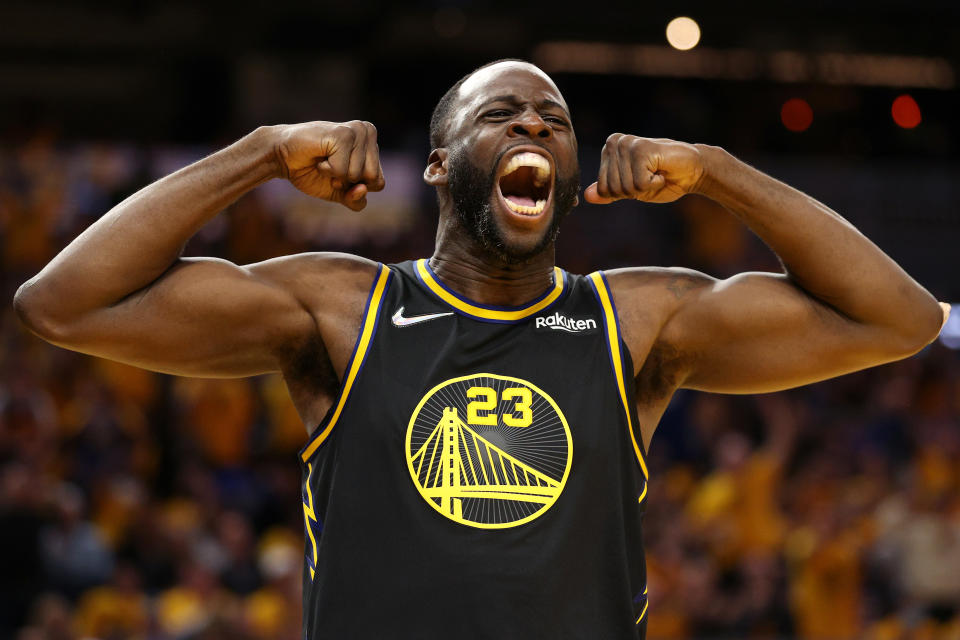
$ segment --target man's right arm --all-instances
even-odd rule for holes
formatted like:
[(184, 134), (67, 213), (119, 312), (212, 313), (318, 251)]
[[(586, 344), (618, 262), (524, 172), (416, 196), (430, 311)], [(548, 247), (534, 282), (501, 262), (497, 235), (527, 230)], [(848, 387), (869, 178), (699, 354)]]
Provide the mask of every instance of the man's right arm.
[(325, 254), (301, 254), (241, 267), (216, 258), (180, 258), (181, 250), (192, 235), (219, 212), (249, 190), (275, 177), (286, 177), (305, 193), (360, 210), (365, 204), (366, 193), (384, 187), (373, 125), (357, 121), (344, 124), (320, 122), (260, 128), (232, 145), (145, 188), (123, 201), (83, 232), (34, 277), (19, 288), (14, 303), (21, 320), (37, 335), (59, 346), (168, 373), (216, 377), (236, 377), (280, 370), (283, 358), (292, 345), (322, 333), (325, 305), (330, 311), (355, 306), (350, 292), (367, 290), (376, 270), (372, 262), (348, 256)]

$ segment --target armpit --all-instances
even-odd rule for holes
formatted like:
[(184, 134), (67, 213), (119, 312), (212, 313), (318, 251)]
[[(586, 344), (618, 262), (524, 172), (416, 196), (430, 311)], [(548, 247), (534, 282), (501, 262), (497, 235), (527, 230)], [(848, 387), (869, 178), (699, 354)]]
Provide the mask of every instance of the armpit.
[(339, 380), (325, 348), (319, 336), (312, 336), (301, 344), (292, 347), (284, 356), (283, 376), (295, 406), (305, 424), (309, 428), (319, 423), (336, 394), (339, 387)]
[(680, 384), (685, 360), (684, 354), (675, 347), (667, 343), (658, 341), (651, 348), (636, 378), (636, 386), (637, 402), (641, 404), (653, 404), (673, 394)]

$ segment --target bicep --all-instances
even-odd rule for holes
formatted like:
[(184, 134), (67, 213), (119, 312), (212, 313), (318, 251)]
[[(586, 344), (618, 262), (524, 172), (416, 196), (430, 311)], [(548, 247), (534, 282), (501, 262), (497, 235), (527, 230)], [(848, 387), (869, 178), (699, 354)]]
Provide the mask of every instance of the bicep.
[(760, 393), (800, 386), (904, 357), (910, 353), (893, 334), (881, 328), (854, 321), (800, 289), (785, 274), (746, 272), (724, 280), (716, 280), (705, 275), (678, 306), (662, 329), (660, 339), (683, 355), (681, 387), (723, 393)]
[(94, 311), (72, 321), (68, 336), (53, 342), (75, 350), (152, 370), (180, 375), (210, 377), (241, 377), (279, 370), (278, 352), (285, 343), (313, 329), (313, 318), (291, 292), (268, 277), (271, 261), (243, 267), (218, 258), (188, 258), (179, 260), (154, 282), (111, 306)]

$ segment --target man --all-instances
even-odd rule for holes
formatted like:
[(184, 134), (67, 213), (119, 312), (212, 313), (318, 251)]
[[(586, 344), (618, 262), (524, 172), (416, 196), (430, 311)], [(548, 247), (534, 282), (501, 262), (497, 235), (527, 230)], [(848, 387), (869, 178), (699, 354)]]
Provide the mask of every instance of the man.
[(499, 61), (467, 75), (440, 100), (431, 123), (432, 149), (423, 179), (437, 189), (440, 217), (433, 257), (390, 267), (349, 255), (310, 252), (241, 267), (215, 258), (180, 258), (182, 246), (201, 226), (242, 194), (271, 178), (284, 177), (308, 194), (363, 210), (367, 194), (384, 188), (374, 127), (367, 122), (320, 122), (261, 128), (226, 148), (145, 188), (100, 218), (18, 291), (15, 306), (29, 328), (53, 344), (159, 371), (186, 376), (233, 377), (280, 371), (311, 437), (301, 453), (306, 547), (304, 622), (305, 637), (637, 638), (645, 635), (647, 604), (640, 524), (647, 488), (645, 452), (661, 415), (676, 388), (751, 394), (793, 387), (908, 356), (935, 339), (945, 314), (936, 300), (850, 224), (823, 205), (712, 147), (614, 134), (605, 142), (598, 179), (583, 195), (598, 205), (626, 198), (668, 203), (688, 193), (701, 193), (726, 207), (777, 252), (785, 273), (743, 273), (723, 281), (683, 268), (630, 268), (576, 277), (553, 265), (557, 226), (579, 199), (577, 145), (565, 100), (547, 74), (523, 61)]

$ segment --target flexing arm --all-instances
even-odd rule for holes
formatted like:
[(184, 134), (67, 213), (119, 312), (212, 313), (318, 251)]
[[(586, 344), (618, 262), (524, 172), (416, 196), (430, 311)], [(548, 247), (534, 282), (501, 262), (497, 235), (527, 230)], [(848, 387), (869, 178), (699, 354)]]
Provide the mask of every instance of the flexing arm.
[(818, 201), (746, 165), (719, 148), (615, 135), (608, 141), (598, 183), (587, 190), (587, 200), (601, 203), (627, 197), (653, 202), (669, 202), (687, 193), (700, 193), (724, 206), (767, 243), (784, 265), (784, 273), (742, 273), (723, 281), (689, 270), (624, 270), (610, 274), (628, 307), (639, 304), (639, 296), (660, 293), (664, 311), (654, 349), (669, 361), (674, 385), (718, 392), (752, 393), (793, 387), (904, 357), (916, 352), (935, 338), (943, 322), (945, 309), (881, 250), (843, 218)]
[(342, 125), (319, 122), (289, 126), (263, 127), (226, 148), (152, 184), (123, 201), (77, 237), (38, 274), (20, 287), (13, 302), (21, 319), (34, 333), (60, 346), (156, 370), (187, 375), (238, 376), (279, 370), (279, 354), (293, 342), (316, 332), (316, 320), (296, 294), (297, 274), (305, 267), (339, 269), (359, 280), (372, 278), (372, 264), (314, 254), (281, 258), (243, 267), (215, 258), (180, 259), (183, 246), (200, 227), (247, 191), (274, 177), (284, 176), (308, 194), (362, 210), (367, 192), (383, 188), (374, 129), (369, 123), (354, 122)]

